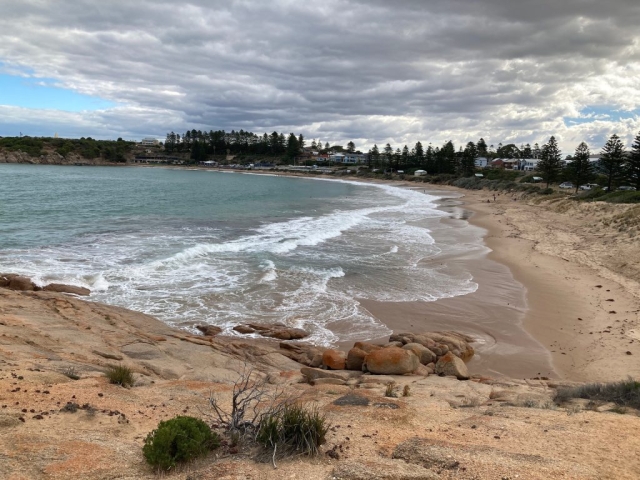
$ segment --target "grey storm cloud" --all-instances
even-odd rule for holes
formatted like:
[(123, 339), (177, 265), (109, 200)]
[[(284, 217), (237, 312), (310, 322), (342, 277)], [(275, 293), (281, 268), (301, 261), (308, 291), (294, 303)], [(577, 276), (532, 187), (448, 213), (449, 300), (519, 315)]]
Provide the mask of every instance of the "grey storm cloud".
[[(361, 147), (390, 142), (394, 147), (419, 141), (439, 143), (451, 139), (459, 143), (484, 137), (490, 142), (542, 142), (554, 133), (568, 150), (584, 139), (598, 141), (614, 131), (627, 140), (640, 128), (637, 110), (640, 106), (640, 5), (637, 0), (546, 0), (519, 2), (511, 0), (424, 0), (386, 1), (329, 0), (321, 2), (296, 2), (292, 0), (245, 1), (64, 1), (25, 0), (5, 3), (0, 21), (0, 70), (56, 80), (59, 86), (113, 101), (118, 107), (93, 112), (50, 112), (0, 106), (0, 132), (9, 125), (31, 126), (100, 137), (162, 135), (189, 128), (264, 131), (293, 131), (334, 143), (354, 140)], [(582, 109), (592, 106), (629, 113), (624, 121), (602, 120), (566, 124), (564, 118), (580, 118)]]

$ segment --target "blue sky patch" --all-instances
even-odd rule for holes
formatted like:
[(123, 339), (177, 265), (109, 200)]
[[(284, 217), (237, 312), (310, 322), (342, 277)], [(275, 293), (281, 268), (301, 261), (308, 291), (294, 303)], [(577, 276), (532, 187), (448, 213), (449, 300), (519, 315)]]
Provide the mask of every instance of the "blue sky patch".
[(73, 91), (55, 86), (55, 79), (26, 77), (4, 74), (0, 73), (0, 105), (6, 105), (37, 109), (51, 109), (75, 112), (91, 110), (99, 110), (114, 107), (115, 103), (107, 100), (77, 93)]
[(640, 109), (626, 111), (604, 106), (590, 106), (582, 109), (579, 117), (564, 117), (565, 126), (569, 127), (575, 125), (589, 123), (599, 120), (605, 121), (616, 122), (629, 118), (633, 118), (640, 115)]

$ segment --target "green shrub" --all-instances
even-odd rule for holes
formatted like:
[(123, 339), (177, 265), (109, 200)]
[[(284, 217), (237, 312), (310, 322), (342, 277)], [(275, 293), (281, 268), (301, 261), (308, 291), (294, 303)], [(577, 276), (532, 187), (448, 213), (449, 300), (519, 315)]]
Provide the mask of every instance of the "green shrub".
[(260, 422), (256, 439), (261, 445), (268, 449), (274, 449), (279, 448), (280, 452), (299, 453), (310, 455), (317, 455), (319, 446), (325, 443), (328, 426), (325, 416), (316, 409), (297, 404), (287, 404), (279, 411), (265, 415)]
[(176, 466), (176, 464), (189, 461), (203, 455), (220, 446), (220, 440), (218, 436), (206, 423), (199, 419), (187, 416), (179, 416), (172, 419), (160, 422), (157, 428), (146, 437), (143, 452), (145, 458), (149, 464), (163, 470), (168, 470)]
[(630, 407), (640, 409), (640, 382), (630, 379), (629, 380), (604, 384), (597, 383), (591, 384), (587, 384), (576, 387), (567, 387), (558, 389), (554, 398), (557, 403), (563, 403), (573, 398), (580, 398), (605, 402), (612, 402), (623, 407)]
[(118, 366), (110, 366), (105, 373), (105, 376), (110, 380), (108, 381), (112, 384), (120, 385), (124, 387), (133, 385), (134, 381), (132, 370), (125, 366), (120, 365)]
[(542, 195), (550, 195), (554, 193), (554, 189), (549, 187), (539, 191), (539, 194)]

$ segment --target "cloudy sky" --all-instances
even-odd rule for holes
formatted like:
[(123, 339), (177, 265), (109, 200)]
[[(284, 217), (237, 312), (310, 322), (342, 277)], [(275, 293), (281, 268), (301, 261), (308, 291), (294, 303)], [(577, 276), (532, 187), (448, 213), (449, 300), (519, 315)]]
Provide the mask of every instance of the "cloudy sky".
[(566, 154), (584, 139), (598, 152), (607, 136), (617, 132), (628, 144), (640, 128), (640, 0), (325, 0), (316, 2), (285, 0), (203, 0), (172, 2), (161, 0), (0, 1), (0, 135), (51, 135), (138, 139), (188, 129), (243, 129), (257, 132), (292, 131), (335, 144), (353, 140), (360, 149), (389, 142), (395, 147), (420, 141), (437, 145), (451, 138), (456, 144), (484, 137), (488, 144), (545, 142), (553, 133)]

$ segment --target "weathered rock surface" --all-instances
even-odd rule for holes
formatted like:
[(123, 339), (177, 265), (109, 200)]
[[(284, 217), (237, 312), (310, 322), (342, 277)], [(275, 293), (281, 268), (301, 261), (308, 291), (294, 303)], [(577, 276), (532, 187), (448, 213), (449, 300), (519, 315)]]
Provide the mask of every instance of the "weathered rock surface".
[(290, 327), (281, 323), (267, 324), (250, 323), (248, 324), (244, 324), (233, 327), (233, 330), (243, 334), (257, 334), (261, 336), (283, 340), (295, 340), (307, 337), (309, 334), (305, 331), (301, 329)]
[(411, 350), (419, 359), (421, 364), (424, 365), (437, 361), (437, 355), (429, 349), (423, 345), (418, 343), (410, 343), (403, 346), (402, 348), (407, 350)]
[(325, 370), (316, 368), (308, 367), (302, 367), (300, 370), (301, 374), (306, 377), (308, 382), (310, 382), (319, 378), (332, 378), (339, 379), (345, 381), (362, 376), (362, 372), (358, 372), (345, 370)]
[(460, 464), (450, 453), (450, 449), (443, 448), (426, 441), (418, 437), (414, 437), (398, 445), (393, 452), (392, 458), (397, 459), (401, 459), (410, 464), (419, 465), (426, 468), (430, 468), (435, 467), (445, 469), (454, 469)]
[(324, 351), (322, 357), (322, 361), (323, 365), (329, 369), (334, 370), (344, 370), (346, 363), (346, 356), (344, 352), (336, 350), (330, 349)]
[(216, 326), (210, 325), (196, 325), (196, 327), (195, 328), (202, 332), (204, 336), (215, 336), (219, 334), (223, 331), (222, 328)]
[(281, 354), (301, 364), (315, 368), (322, 366), (322, 360), (323, 350), (312, 345), (300, 343), (293, 343), (281, 342), (279, 346)]
[(449, 375), (454, 376), (460, 380), (464, 380), (469, 379), (469, 373), (466, 365), (462, 359), (450, 352), (438, 359), (438, 361), (435, 366), (435, 373), (439, 375)]
[(7, 288), (11, 290), (22, 291), (38, 291), (42, 289), (36, 285), (29, 278), (22, 276), (14, 274), (0, 274), (0, 287)]
[(52, 283), (45, 286), (42, 290), (47, 291), (62, 293), (67, 293), (82, 296), (87, 296), (91, 293), (90, 289), (82, 287), (72, 285), (60, 284), (56, 283)]
[(352, 370), (361, 371), (367, 352), (357, 347), (353, 347), (353, 348), (349, 350), (346, 360), (346, 370)]
[(396, 347), (390, 347), (372, 351), (365, 358), (364, 367), (369, 373), (388, 375), (401, 375), (411, 373), (415, 371), (420, 363), (418, 358), (412, 351), (403, 349)]

